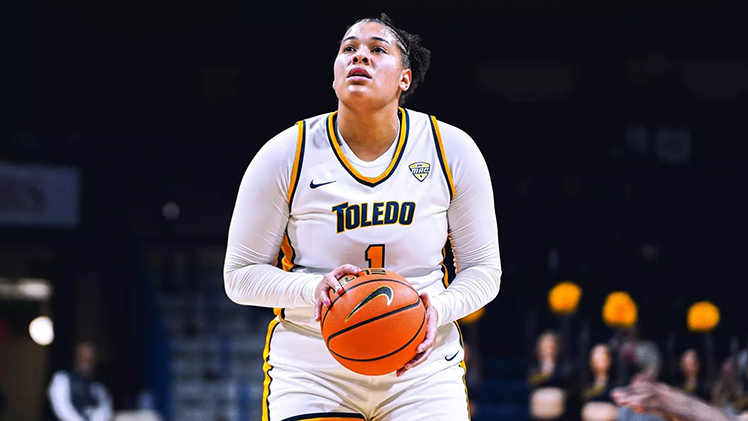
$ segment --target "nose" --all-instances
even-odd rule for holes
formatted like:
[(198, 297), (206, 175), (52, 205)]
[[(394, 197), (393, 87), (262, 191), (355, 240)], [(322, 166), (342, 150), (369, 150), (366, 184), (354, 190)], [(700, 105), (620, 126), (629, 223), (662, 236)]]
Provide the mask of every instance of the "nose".
[(360, 49), (353, 57), (353, 64), (358, 63), (369, 64), (369, 59), (367, 55), (363, 52)]

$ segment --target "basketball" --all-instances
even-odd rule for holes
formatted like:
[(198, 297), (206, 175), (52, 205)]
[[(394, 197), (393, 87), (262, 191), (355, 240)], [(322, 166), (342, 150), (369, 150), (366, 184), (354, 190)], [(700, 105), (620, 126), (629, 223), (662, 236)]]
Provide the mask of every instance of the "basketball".
[(330, 307), (324, 307), (321, 322), (321, 331), (328, 349), (334, 358), (343, 366), (357, 373), (367, 375), (382, 375), (394, 372), (402, 367), (416, 355), (416, 348), (423, 342), (426, 331), (426, 312), (418, 293), (408, 281), (396, 273), (382, 269), (366, 269), (355, 275), (349, 275), (339, 280), (343, 288), (339, 295), (330, 290)]

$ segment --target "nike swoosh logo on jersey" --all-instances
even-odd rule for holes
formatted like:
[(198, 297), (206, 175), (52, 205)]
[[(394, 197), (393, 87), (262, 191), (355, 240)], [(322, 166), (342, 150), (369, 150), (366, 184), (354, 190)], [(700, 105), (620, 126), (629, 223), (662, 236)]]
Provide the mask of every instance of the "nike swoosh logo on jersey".
[(316, 184), (315, 185), (314, 180), (312, 180), (309, 185), (311, 189), (315, 189), (322, 186), (336, 182), (336, 180), (334, 180), (327, 182)]
[(457, 351), (453, 356), (449, 357), (445, 357), (445, 360), (448, 361), (452, 361), (459, 353), (459, 351)]

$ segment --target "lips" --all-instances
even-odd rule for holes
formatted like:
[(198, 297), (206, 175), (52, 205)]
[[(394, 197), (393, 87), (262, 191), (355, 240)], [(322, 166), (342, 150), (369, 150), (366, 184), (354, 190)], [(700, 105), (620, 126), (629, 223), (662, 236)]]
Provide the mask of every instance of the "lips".
[(359, 67), (354, 67), (356, 68), (351, 69), (348, 74), (347, 76), (348, 78), (355, 77), (362, 77), (369, 78), (370, 80), (371, 77), (368, 71), (364, 69)]

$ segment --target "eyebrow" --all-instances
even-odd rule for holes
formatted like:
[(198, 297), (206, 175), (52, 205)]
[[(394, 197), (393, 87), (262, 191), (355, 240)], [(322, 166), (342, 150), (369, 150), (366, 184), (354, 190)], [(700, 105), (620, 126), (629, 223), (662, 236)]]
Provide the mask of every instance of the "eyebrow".
[[(389, 44), (391, 43), (387, 40), (381, 37), (380, 37), (375, 36), (370, 38), (370, 39), (379, 41)], [(358, 38), (354, 36), (350, 36), (346, 38), (341, 42), (343, 42), (353, 39), (357, 40)]]

